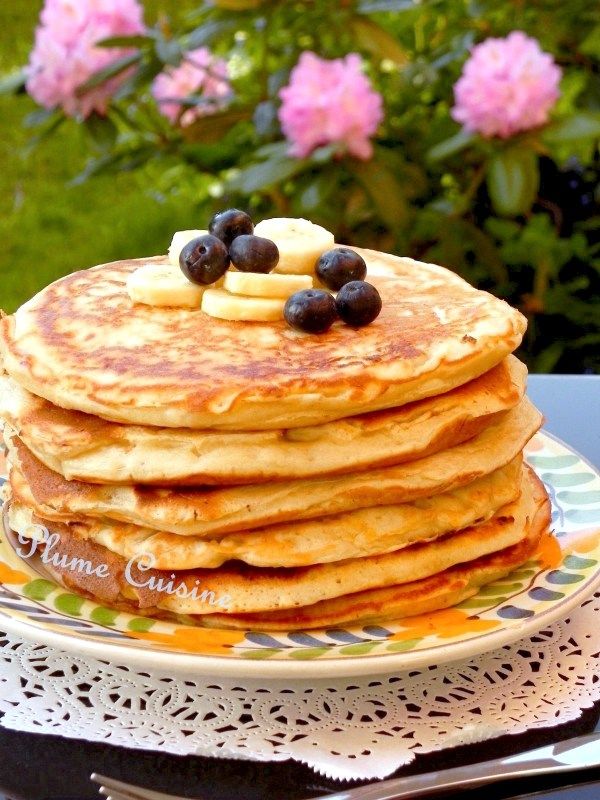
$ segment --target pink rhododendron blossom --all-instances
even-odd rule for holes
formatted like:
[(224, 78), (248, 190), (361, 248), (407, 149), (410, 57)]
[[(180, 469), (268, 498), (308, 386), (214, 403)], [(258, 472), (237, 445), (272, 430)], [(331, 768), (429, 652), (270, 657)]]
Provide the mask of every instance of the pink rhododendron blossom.
[[(225, 99), (231, 92), (226, 61), (216, 57), (206, 48), (199, 48), (185, 54), (183, 61), (178, 67), (168, 67), (154, 79), (151, 91), (158, 103), (161, 113), (172, 122), (186, 127), (200, 117), (214, 112), (223, 106)], [(197, 95), (202, 104), (188, 107), (176, 101)]]
[(291, 144), (290, 153), (299, 158), (305, 157), (319, 146), (331, 143), (340, 143), (349, 154), (361, 159), (369, 159), (372, 154), (372, 145), (369, 139), (375, 132), (383, 117), (381, 95), (373, 89), (368, 79), (363, 73), (361, 57), (356, 54), (349, 54), (344, 59), (325, 60), (310, 52), (304, 52), (292, 72), (289, 84), (279, 92), (282, 104), (278, 114), (284, 134)]
[(473, 48), (470, 57), (464, 66), (462, 75), (454, 87), (455, 105), (452, 111), (453, 118), (464, 125), (467, 130), (477, 132), (487, 137), (507, 138), (518, 132), (534, 128), (547, 122), (549, 113), (559, 96), (560, 69), (555, 63), (551, 55), (542, 51), (537, 40), (529, 37), (520, 31), (513, 31), (507, 38), (490, 38)]
[(47, 108), (61, 107), (67, 115), (87, 117), (93, 112), (104, 114), (112, 95), (126, 76), (122, 74), (79, 96), (76, 90), (95, 73), (133, 50), (96, 47), (97, 41), (114, 36), (127, 36), (143, 33), (144, 28), (142, 8), (137, 0), (45, 0), (27, 70), (27, 90), (37, 103)]

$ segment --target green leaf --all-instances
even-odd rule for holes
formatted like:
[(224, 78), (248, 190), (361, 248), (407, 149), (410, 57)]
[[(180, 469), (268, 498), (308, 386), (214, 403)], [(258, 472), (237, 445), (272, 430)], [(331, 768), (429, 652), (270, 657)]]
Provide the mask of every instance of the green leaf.
[(580, 52), (593, 57), (600, 59), (600, 24), (594, 27), (588, 35), (581, 43), (579, 47)]
[(414, 649), (422, 640), (422, 637), (416, 638), (397, 641), (393, 641), (385, 647), (385, 651), (396, 652), (403, 652)]
[(117, 47), (141, 47), (153, 41), (153, 37), (148, 35), (132, 35), (130, 36), (114, 36), (103, 39), (95, 43), (95, 46), (108, 48)]
[[(333, 156), (339, 152), (338, 145), (334, 143), (328, 145), (324, 145), (315, 149), (308, 158), (314, 164), (322, 165), (330, 162)], [(286, 148), (287, 150), (287, 143)]]
[(216, 6), (216, 7), (232, 11), (244, 11), (258, 8), (265, 0), (212, 0), (212, 5)]
[(273, 101), (268, 100), (258, 103), (254, 111), (253, 117), (253, 121), (257, 134), (262, 138), (272, 137), (279, 131), (279, 125), (277, 117), (277, 109)]
[(265, 144), (258, 148), (255, 152), (256, 157), (262, 160), (275, 156), (284, 159), (288, 156), (289, 148), (289, 144), (285, 141), (278, 141)]
[(237, 142), (225, 140), (216, 144), (204, 144), (200, 142), (182, 143), (180, 147), (180, 152), (183, 159), (188, 163), (194, 165), (202, 170), (217, 171), (224, 169), (230, 169), (236, 165), (239, 157), (239, 150)]
[(348, 165), (350, 170), (357, 178), (369, 196), (383, 222), (394, 232), (406, 222), (408, 212), (407, 204), (401, 186), (394, 173), (375, 160), (365, 161), (352, 160)]
[(251, 650), (250, 649), (246, 650), (240, 651), (243, 658), (247, 659), (256, 660), (263, 660), (282, 652), (282, 650), (277, 648), (261, 648), (263, 649)]
[(544, 132), (543, 137), (546, 142), (551, 143), (556, 143), (569, 142), (584, 139), (594, 139), (600, 137), (600, 113), (588, 112), (581, 111), (558, 122), (551, 124)]
[(51, 593), (57, 588), (57, 585), (49, 581), (42, 579), (36, 579), (26, 584), (23, 588), (23, 594), (27, 597), (33, 600), (44, 601), (48, 596)]
[(114, 626), (116, 619), (120, 612), (116, 610), (98, 606), (99, 607), (94, 608), (90, 615), (90, 619), (98, 624), (105, 626)]
[(537, 194), (539, 183), (539, 172), (537, 155), (531, 150), (517, 147), (513, 147), (497, 154), (489, 163), (487, 175), (487, 181), (488, 189), (492, 203), (497, 213), (504, 216), (515, 216), (527, 213), (531, 208)]
[(416, 4), (414, 0), (363, 0), (363, 2), (359, 3), (358, 10), (362, 13), (368, 14), (377, 12), (414, 10)]
[(121, 57), (97, 72), (79, 86), (76, 90), (76, 94), (80, 96), (84, 94), (88, 91), (101, 85), (124, 71), (138, 62), (141, 57), (140, 53), (136, 53)]
[(306, 168), (308, 161), (301, 159), (283, 158), (272, 158), (245, 168), (239, 171), (228, 183), (229, 189), (245, 194), (250, 194), (282, 182), (298, 174)]
[(537, 373), (548, 373), (552, 372), (558, 362), (566, 349), (567, 343), (561, 340), (557, 340), (544, 349), (535, 357), (534, 364), (534, 371)]
[(365, 655), (382, 643), (379, 641), (369, 641), (367, 642), (362, 642), (341, 647), (339, 652), (344, 655), (355, 656)]
[(127, 629), (136, 632), (146, 632), (150, 630), (155, 624), (156, 620), (150, 618), (142, 617), (138, 617), (130, 620), (127, 625)]
[(239, 23), (237, 19), (228, 17), (227, 18), (211, 20), (199, 26), (190, 32), (185, 40), (186, 48), (192, 50), (203, 45), (211, 43), (214, 38), (222, 36), (239, 28)]
[(74, 178), (70, 181), (69, 185), (80, 185), (93, 176), (104, 173), (114, 172), (131, 171), (141, 166), (157, 156), (156, 146), (152, 143), (140, 142), (136, 147), (128, 146), (122, 150), (116, 149), (97, 158), (90, 159), (83, 170)]
[(331, 195), (337, 188), (337, 184), (333, 175), (326, 172), (314, 177), (310, 174), (310, 180), (300, 191), (296, 198), (300, 206), (304, 211), (309, 213), (313, 212), (325, 203)]
[(213, 144), (219, 142), (231, 129), (234, 125), (251, 118), (251, 111), (248, 109), (242, 109), (230, 108), (200, 118), (183, 130), (183, 136), (187, 141), (202, 142), (206, 144)]
[(25, 128), (33, 128), (48, 123), (56, 115), (61, 117), (61, 113), (54, 109), (39, 108), (24, 117), (23, 123)]
[(558, 470), (569, 468), (577, 464), (579, 460), (576, 456), (572, 455), (558, 456), (548, 456), (530, 455), (528, 457), (528, 461), (540, 469)]
[(477, 134), (461, 129), (458, 133), (432, 147), (427, 154), (427, 159), (431, 162), (440, 161), (461, 151), (472, 144), (477, 138)]
[(54, 603), (56, 609), (71, 616), (81, 616), (81, 609), (85, 601), (85, 598), (71, 593), (62, 593), (55, 598)]
[(600, 522), (600, 510), (596, 509), (570, 509), (565, 512), (565, 518), (571, 522), (580, 523), (588, 523), (595, 524)]
[(278, 94), (279, 90), (287, 84), (289, 80), (290, 70), (286, 66), (271, 72), (268, 77), (267, 81), (268, 85), (268, 94), (272, 97)]
[(108, 117), (93, 112), (83, 123), (87, 131), (97, 146), (103, 150), (109, 150), (116, 142), (118, 133), (117, 128), (113, 121)]
[(153, 58), (150, 62), (140, 62), (134, 71), (124, 78), (114, 93), (114, 99), (119, 100), (129, 97), (144, 90), (147, 83), (153, 79), (161, 70), (163, 65), (159, 62), (157, 58)]
[(164, 63), (173, 66), (178, 66), (181, 62), (183, 54), (182, 48), (180, 43), (177, 39), (171, 38), (168, 39), (161, 35), (159, 35), (156, 40), (155, 45), (155, 51), (158, 58)]
[(296, 650), (294, 650), (289, 653), (290, 657), (296, 660), (310, 660), (319, 657), (329, 652), (329, 647), (315, 647), (313, 648), (303, 648)]
[(55, 110), (47, 111), (44, 109), (38, 113), (34, 112), (26, 118), (25, 123), (26, 127), (35, 124), (38, 129), (35, 136), (28, 140), (25, 150), (25, 154), (28, 154), (44, 140), (53, 133), (65, 122), (67, 118), (61, 111)]
[(591, 505), (600, 503), (600, 491), (596, 490), (577, 491), (563, 490), (558, 492), (557, 496), (558, 500), (577, 506), (584, 505)]
[(24, 69), (19, 69), (5, 75), (0, 78), (0, 95), (12, 94), (16, 94), (24, 90), (26, 79), (26, 74)]
[(359, 47), (380, 60), (388, 59), (400, 67), (409, 62), (409, 57), (403, 46), (386, 30), (369, 18), (357, 15), (352, 18), (350, 22), (351, 31)]

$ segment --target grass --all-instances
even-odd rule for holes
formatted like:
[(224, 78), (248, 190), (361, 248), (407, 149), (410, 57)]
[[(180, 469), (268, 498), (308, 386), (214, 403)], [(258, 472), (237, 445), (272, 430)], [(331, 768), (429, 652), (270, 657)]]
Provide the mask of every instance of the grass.
[[(89, 153), (84, 130), (70, 119), (38, 148), (28, 153), (27, 144), (32, 132), (23, 126), (24, 117), (37, 107), (27, 96), (0, 97), (0, 307), (10, 312), (50, 281), (71, 271), (118, 258), (142, 256), (165, 251), (173, 231), (180, 228), (203, 227), (196, 218), (196, 210), (177, 201), (159, 202), (138, 175), (130, 174), (97, 177), (79, 186), (68, 186), (69, 181), (79, 172)], [(42, 0), (20, 0), (19, 3), (0, 3), (0, 74), (26, 63)], [(150, 16), (161, 7), (168, 11), (181, 8), (182, 3), (174, 0), (156, 0), (145, 4)]]

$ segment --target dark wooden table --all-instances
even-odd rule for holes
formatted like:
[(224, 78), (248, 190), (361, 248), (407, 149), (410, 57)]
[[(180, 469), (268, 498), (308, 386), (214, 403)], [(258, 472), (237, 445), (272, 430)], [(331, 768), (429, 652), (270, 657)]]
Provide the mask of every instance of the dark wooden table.
[[(52, 736), (16, 732), (0, 728), (0, 791), (13, 800), (90, 800), (98, 797), (96, 789), (89, 781), (89, 774), (93, 771), (162, 791), (210, 800), (300, 800), (330, 794), (342, 787), (339, 783), (320, 778), (309, 768), (293, 762), (277, 763), (258, 763), (195, 757), (180, 757), (159, 753), (135, 751), (108, 745), (83, 742)], [(567, 442), (596, 466), (600, 465), (600, 376), (531, 376), (528, 393), (547, 416), (546, 428)], [(420, 756), (410, 765), (398, 771), (397, 776), (470, 763), (514, 753), (600, 728), (600, 703), (573, 722), (516, 736), (506, 736), (480, 744), (457, 747), (426, 756)], [(534, 792), (539, 800), (600, 800), (600, 773), (599, 769), (565, 779), (530, 779), (480, 790), (464, 791), (450, 797), (477, 800), (497, 800)], [(567, 780), (576, 785), (555, 792), (552, 788)]]

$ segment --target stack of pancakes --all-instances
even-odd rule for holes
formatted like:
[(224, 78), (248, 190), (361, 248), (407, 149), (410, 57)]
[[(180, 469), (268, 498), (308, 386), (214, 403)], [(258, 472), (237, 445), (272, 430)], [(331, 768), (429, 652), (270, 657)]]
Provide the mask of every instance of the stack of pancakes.
[(121, 261), (73, 274), (51, 285), (0, 323), (0, 411), (10, 463), (8, 522), (23, 541), (33, 540), (46, 569), (64, 586), (108, 605), (154, 616), (182, 615), (202, 625), (286, 630), (398, 618), (453, 605), (530, 559), (549, 520), (549, 502), (542, 485), (523, 461), (522, 449), (541, 424), (541, 416), (525, 396), (526, 369), (512, 354), (525, 330), (525, 319), (504, 302), (475, 289), (446, 269), (371, 251), (360, 251), (383, 300), (383, 311), (373, 324), (358, 330), (340, 324), (319, 336), (295, 332), (284, 322), (230, 322), (209, 317), (201, 311), (132, 304), (126, 290), (126, 277), (144, 261)]

